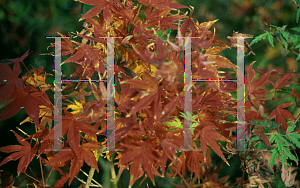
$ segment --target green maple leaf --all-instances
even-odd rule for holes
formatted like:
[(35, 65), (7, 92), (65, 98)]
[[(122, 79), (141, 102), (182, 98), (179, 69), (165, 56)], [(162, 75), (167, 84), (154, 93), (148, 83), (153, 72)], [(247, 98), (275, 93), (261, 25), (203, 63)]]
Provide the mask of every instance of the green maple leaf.
[[(185, 117), (184, 118), (193, 122), (192, 125), (192, 131), (194, 131), (195, 127), (196, 127), (200, 124), (194, 120), (196, 119), (194, 118), (197, 118), (197, 115), (193, 116), (192, 115), (191, 113), (187, 112), (186, 114), (182, 112), (181, 113), (181, 117)], [(185, 128), (182, 126), (184, 125), (182, 125), (180, 120), (176, 117), (175, 118), (175, 123), (174, 121), (172, 122), (165, 122), (164, 124), (169, 126), (173, 126), (175, 128), (171, 128), (170, 130), (179, 129)]]

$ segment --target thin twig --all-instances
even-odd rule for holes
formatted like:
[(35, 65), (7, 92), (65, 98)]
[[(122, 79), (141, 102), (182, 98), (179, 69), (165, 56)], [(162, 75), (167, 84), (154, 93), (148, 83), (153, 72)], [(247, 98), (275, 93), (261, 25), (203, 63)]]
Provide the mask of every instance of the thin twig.
[(36, 179), (39, 179), (37, 177), (30, 167), (29, 168), (33, 174)]
[(297, 7), (297, 2), (294, 0), (293, 1)]
[(276, 108), (278, 107), (274, 105), (273, 104), (266, 101), (264, 102), (267, 103)]
[[(140, 12), (140, 9), (141, 9), (142, 5), (139, 4), (137, 6), (139, 6), (137, 13), (136, 13), (136, 16), (134, 17), (133, 24), (135, 21)], [(140, 5), (140, 6), (139, 5)]]
[(51, 170), (45, 182), (45, 184), (46, 184), (53, 170), (53, 168), (51, 168)]
[[(96, 181), (97, 180), (92, 179), (92, 181), (98, 185), (99, 187), (103, 187), (101, 184)], [(88, 178), (89, 175), (81, 169), (79, 170), (83, 173), (84, 173), (84, 176), (85, 174)]]
[(41, 171), (42, 179), (42, 183), (43, 187), (45, 187), (45, 183), (43, 171), (43, 168), (40, 156), (39, 158), (40, 167)]
[(179, 171), (178, 173), (187, 187), (190, 188), (191, 188), (188, 182), (185, 182), (187, 181), (183, 178), (181, 173)]
[(91, 168), (89, 172), (88, 178), (86, 184), (85, 188), (89, 188), (91, 184), (91, 182), (93, 178), (92, 178), (94, 174), (95, 168)]
[(23, 174), (27, 175), (27, 176), (41, 184), (42, 184), (40, 181), (27, 174), (26, 173), (26, 172)]
[[(279, 40), (278, 36), (277, 39), (283, 46), (285, 49), (285, 46), (281, 40)], [(289, 50), (295, 54), (296, 55), (300, 55), (298, 53), (294, 51), (289, 49)], [(286, 51), (288, 50), (287, 48)]]
[(248, 100), (250, 103), (257, 111), (258, 113), (258, 110), (256, 106), (252, 103), (251, 97), (252, 96), (248, 95)]
[[(18, 127), (16, 127), (18, 130), (28, 137), (31, 136), (29, 135), (21, 129)], [(36, 138), (32, 138), (32, 139), (36, 141)]]
[[(103, 186), (94, 180), (93, 177), (95, 170), (95, 168), (91, 168), (89, 172), (89, 175), (87, 175), (84, 171), (80, 170), (87, 176), (88, 176), (88, 177), (85, 188), (90, 188), (88, 187), (92, 186), (91, 181), (93, 181), (98, 185), (96, 186), (104, 188), (103, 187)], [(96, 161), (98, 162), (99, 157), (99, 153), (97, 153)]]
[(273, 99), (270, 100), (276, 101), (280, 99), (284, 98), (288, 96), (293, 95), (292, 93), (289, 94), (284, 96), (276, 99), (275, 98)]
[(299, 113), (295, 121), (294, 120), (294, 124), (296, 124), (300, 117), (300, 113)]
[[(74, 177), (79, 181), (84, 184), (86, 184), (86, 182), (85, 182), (81, 179), (76, 176)], [(99, 186), (94, 184), (90, 184), (90, 186), (95, 187), (101, 187)]]

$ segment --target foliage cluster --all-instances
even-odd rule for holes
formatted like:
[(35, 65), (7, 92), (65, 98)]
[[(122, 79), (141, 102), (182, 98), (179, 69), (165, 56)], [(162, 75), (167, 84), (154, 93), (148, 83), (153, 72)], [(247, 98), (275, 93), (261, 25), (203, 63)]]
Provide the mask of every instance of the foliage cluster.
[[(92, 178), (95, 171), (99, 172), (98, 161), (104, 157), (111, 162), (112, 182), (115, 187), (124, 170), (129, 169), (130, 177), (129, 186), (137, 186), (135, 182), (142, 177), (141, 183), (149, 177), (155, 187), (155, 177), (180, 178), (185, 187), (230, 187), (237, 186), (256, 187), (283, 185), (290, 187), (296, 183), (291, 160), (298, 162), (298, 157), (292, 154), (294, 148), (300, 148), (299, 135), (294, 129), (298, 119), (285, 109), (293, 103), (284, 103), (277, 106), (271, 103), (293, 95), (296, 103), (300, 101), (299, 88), (289, 88), (290, 84), (297, 82), (294, 73), (281, 74), (275, 71), (255, 71), (252, 67), (254, 62), (246, 69), (245, 88), (246, 101), (245, 105), (246, 147), (252, 151), (235, 151), (235, 140), (242, 135), (235, 135), (236, 123), (235, 119), (237, 110), (235, 97), (236, 82), (192, 82), (192, 114), (184, 114), (184, 98), (185, 94), (184, 73), (185, 64), (184, 39), (179, 37), (197, 36), (201, 38), (191, 39), (192, 49), (192, 80), (205, 79), (244, 79), (235, 77), (238, 68), (230, 60), (218, 54), (234, 45), (236, 41), (231, 41), (231, 46), (227, 45), (210, 29), (217, 20), (200, 23), (192, 19), (193, 9), (167, 0), (112, 1), (77, 0), (82, 3), (95, 6), (80, 18), (86, 22), (82, 31), (64, 38), (62, 44), (62, 55), (67, 57), (62, 64), (63, 67), (71, 64), (76, 68), (71, 75), (62, 75), (63, 79), (84, 80), (88, 82), (63, 82), (62, 93), (63, 93), (62, 140), (64, 150), (53, 152), (54, 140), (53, 112), (54, 106), (48, 95), (53, 94), (54, 86), (45, 80), (53, 75), (45, 72), (43, 66), (28, 70), (23, 61), (29, 54), (29, 50), (20, 58), (10, 59), (8, 63), (0, 64), (0, 100), (6, 104), (0, 115), (0, 121), (11, 118), (24, 108), (28, 116), (22, 123), (31, 122), (37, 132), (30, 134), (23, 132), (24, 137), (14, 132), (20, 145), (11, 145), (0, 148), (1, 152), (12, 153), (0, 163), (0, 167), (12, 160), (19, 160), (18, 173), (27, 174), (28, 167), (33, 160), (38, 160), (42, 171), (42, 179), (30, 177), (36, 181), (31, 186), (42, 187), (62, 187), (67, 184), (70, 186), (85, 163), (91, 168), (86, 181), (82, 180), (82, 186), (103, 187)], [(106, 41), (103, 37), (117, 37), (124, 37), (114, 39), (115, 57), (115, 148), (124, 150), (120, 152), (103, 152), (98, 150), (106, 147), (106, 112), (107, 88), (104, 82), (92, 82), (92, 80), (107, 80), (107, 56)], [(211, 156), (213, 152), (227, 164), (230, 157), (240, 156), (243, 176), (233, 183), (228, 181), (229, 176), (219, 178), (218, 173), (223, 163), (217, 166), (213, 165)], [(298, 48), (297, 40), (285, 34), (284, 27), (280, 28), (276, 27), (277, 33), (268, 32), (255, 38), (252, 44), (266, 37), (272, 43), (274, 37), (279, 37), (285, 48)], [(194, 151), (175, 151), (184, 148), (184, 130), (183, 126), (185, 119), (192, 121), (192, 140)], [(55, 185), (48, 185), (47, 181), (53, 171), (57, 171), (62, 175)], [(2, 183), (2, 187), (12, 187), (14, 182), (11, 178)], [(44, 178), (43, 169), (50, 165), (51, 170)], [(252, 52), (249, 44), (245, 41), (245, 52)], [(178, 30), (175, 41), (170, 36), (174, 30)], [(277, 98), (278, 94), (283, 91), (288, 91), (287, 95)], [(267, 164), (260, 159), (269, 157), (271, 162)], [(232, 36), (248, 36), (245, 34), (234, 32)], [(27, 72), (22, 76), (21, 62)], [(181, 11), (189, 8), (189, 16)], [(115, 164), (118, 168), (118, 175), (115, 171)], [(249, 179), (243, 177), (246, 171)], [(282, 171), (281, 176), (275, 176)], [(183, 185), (173, 185), (179, 188)]]

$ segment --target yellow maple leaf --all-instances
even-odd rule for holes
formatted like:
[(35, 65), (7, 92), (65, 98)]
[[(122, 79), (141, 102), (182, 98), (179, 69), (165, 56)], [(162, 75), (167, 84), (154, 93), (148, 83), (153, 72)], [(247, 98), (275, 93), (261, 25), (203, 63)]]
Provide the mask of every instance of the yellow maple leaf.
[(33, 76), (29, 76), (25, 81), (27, 83), (35, 87), (40, 87), (42, 91), (45, 91), (51, 88), (51, 86), (45, 83), (46, 77), (47, 76), (37, 76), (36, 73), (33, 73)]
[(80, 115), (82, 113), (83, 107), (82, 103), (75, 100), (75, 104), (68, 105), (67, 109), (69, 109), (74, 110), (70, 113), (75, 114), (79, 114)]
[[(157, 69), (154, 65), (149, 63), (150, 64), (149, 66), (145, 64), (144, 62), (137, 62), (139, 63), (134, 63), (130, 65), (132, 66), (128, 67), (135, 73), (141, 77), (145, 74), (145, 72), (153, 74)], [(149, 67), (150, 67), (151, 70), (149, 70)]]
[[(45, 126), (47, 122), (48, 123), (49, 127), (50, 130), (52, 126), (52, 120), (49, 118), (44, 116), (52, 116), (53, 112), (53, 110), (42, 105), (38, 107), (40, 107), (39, 119), (40, 118), (42, 117), (40, 125)], [(26, 122), (33, 122), (33, 120), (29, 117), (28, 117), (19, 124), (21, 125)]]

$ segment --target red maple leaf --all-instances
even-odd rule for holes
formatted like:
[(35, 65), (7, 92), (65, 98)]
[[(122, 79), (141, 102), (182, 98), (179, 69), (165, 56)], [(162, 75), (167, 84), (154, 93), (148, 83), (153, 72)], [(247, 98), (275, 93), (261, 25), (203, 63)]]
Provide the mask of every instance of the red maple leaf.
[(295, 118), (291, 113), (284, 109), (282, 108), (286, 108), (291, 105), (293, 104), (291, 103), (285, 103), (278, 106), (273, 110), (268, 119), (269, 120), (275, 117), (275, 122), (277, 125), (281, 123), (281, 126), (285, 134), (287, 130), (287, 124), (285, 119), (287, 119), (292, 118), (290, 119), (295, 120)]
[[(176, 171), (174, 175), (175, 177), (181, 169), (183, 175), (186, 171), (186, 168), (187, 166), (191, 173), (191, 178), (194, 172), (197, 176), (198, 180), (200, 180), (200, 171), (199, 169), (203, 168), (200, 166), (204, 159), (203, 154), (198, 152), (199, 151), (185, 151), (187, 152), (182, 152), (182, 155), (179, 156), (180, 163), (179, 163)], [(182, 181), (184, 177), (182, 175)]]
[(16, 63), (14, 64), (21, 62), (23, 62), (25, 58), (29, 55), (29, 50), (27, 50), (27, 52), (19, 58), (11, 59), (5, 59), (9, 61), (11, 61), (7, 64), (14, 63)]
[[(212, 126), (205, 126), (202, 128), (198, 128), (200, 129), (197, 134), (195, 138), (200, 137), (200, 142), (204, 157), (204, 161), (206, 161), (207, 144), (212, 149), (213, 149), (216, 154), (220, 157), (229, 165), (221, 150), (219, 145), (217, 144), (216, 140), (226, 141), (230, 141), (229, 140), (215, 130), (218, 127)], [(195, 130), (196, 131), (197, 127)]]
[(86, 4), (92, 5), (96, 5), (98, 6), (94, 7), (91, 9), (80, 18), (80, 21), (84, 19), (90, 18), (95, 16), (99, 14), (103, 11), (102, 17), (103, 16), (106, 23), (107, 24), (109, 24), (112, 17), (112, 10), (115, 10), (115, 7), (119, 6), (123, 7), (123, 6), (120, 1), (120, 0), (107, 1), (103, 0), (75, 0)]
[(46, 106), (52, 109), (52, 106), (49, 105), (49, 100), (45, 97), (45, 93), (43, 92), (38, 91), (37, 89), (32, 86), (28, 85), (24, 90), (24, 92), (22, 92), (16, 88), (13, 93), (8, 99), (15, 99), (7, 105), (0, 115), (0, 121), (2, 121), (6, 119), (11, 117), (19, 112), (23, 106), (25, 106), (25, 110), (29, 117), (34, 121), (37, 126), (40, 126), (39, 121), (39, 116), (40, 110), (39, 106), (42, 105)]
[[(130, 116), (141, 110), (145, 108), (153, 102), (157, 97), (159, 95), (158, 99), (162, 93), (161, 94), (161, 90), (158, 89), (158, 84), (156, 79), (152, 77), (147, 73), (145, 73), (146, 80), (141, 80), (135, 79), (123, 81), (122, 83), (129, 83), (132, 87), (133, 88), (142, 90), (146, 90), (140, 92), (140, 101), (134, 106), (132, 108), (128, 116)], [(156, 114), (157, 110), (157, 108), (154, 109), (154, 114)]]
[(23, 85), (23, 80), (17, 76), (19, 76), (19, 75), (22, 71), (19, 65), (19, 62), (18, 62), (14, 64), (13, 69), (13, 70), (6, 64), (1, 63), (0, 66), (0, 76), (1, 86), (3, 82), (5, 85), (0, 88), (0, 100), (3, 101), (7, 100), (10, 97), (14, 90), (15, 86), (20, 90), (23, 91), (24, 86)]
[[(78, 158), (81, 159), (80, 149), (80, 131), (92, 135), (96, 134), (98, 131), (96, 128), (85, 122), (81, 122), (86, 118), (85, 116), (77, 117), (73, 118), (73, 114), (65, 110), (65, 115), (62, 116), (62, 122), (59, 124), (62, 125), (62, 135), (65, 135), (67, 132), (68, 141), (70, 146)], [(54, 138), (54, 127), (49, 133), (42, 141), (42, 142)], [(51, 118), (54, 119), (53, 115)]]
[[(293, 80), (295, 78), (292, 78), (293, 74), (294, 73), (286, 73), (288, 74), (284, 74), (280, 79), (281, 80), (279, 80), (274, 83), (271, 80), (270, 82), (274, 87), (275, 90), (273, 99), (275, 99), (275, 97), (277, 89), (282, 88), (284, 87), (282, 86), (286, 86), (290, 84)], [(292, 80), (290, 80), (291, 78)]]
[[(249, 66), (247, 71), (247, 75), (246, 92), (246, 96), (248, 96), (250, 101), (250, 95), (252, 95), (256, 97), (263, 97), (269, 92), (265, 90), (264, 87), (266, 83), (267, 82), (269, 77), (270, 77), (271, 73), (270, 71), (265, 73), (261, 76), (255, 81), (254, 80), (255, 72), (252, 68), (252, 66), (254, 63), (253, 61)], [(262, 87), (263, 87), (263, 89), (259, 89)]]
[[(26, 170), (28, 166), (34, 157), (36, 152), (37, 152), (37, 148), (36, 144), (32, 149), (31, 146), (31, 145), (20, 136), (14, 132), (13, 132), (21, 145), (12, 145), (0, 148), (1, 153), (2, 152), (9, 153), (14, 152), (6, 158), (0, 163), (0, 166), (12, 160), (16, 161), (17, 159), (21, 158), (18, 166), (17, 173), (19, 174), (20, 172), (25, 173)], [(17, 152), (14, 151), (19, 151)]]
[(95, 168), (99, 174), (99, 169), (97, 163), (96, 158), (92, 152), (90, 151), (95, 151), (101, 148), (100, 144), (94, 143), (85, 143), (79, 147), (80, 152), (80, 156), (79, 157), (73, 152), (75, 151), (60, 151), (44, 165), (51, 165), (49, 166), (55, 165), (58, 163), (63, 163), (72, 159), (70, 168), (70, 172), (69, 177), (70, 177), (69, 184), (70, 185), (73, 179), (77, 174), (82, 166), (84, 161), (92, 168)]
[(161, 175), (154, 166), (155, 162), (157, 158), (154, 154), (158, 155), (153, 151), (153, 149), (152, 142), (148, 139), (147, 141), (143, 142), (135, 143), (134, 145), (128, 144), (122, 144), (122, 147), (133, 149), (125, 152), (118, 163), (120, 165), (126, 165), (131, 162), (130, 171), (130, 175), (133, 177), (130, 181), (130, 185), (131, 185), (146, 172), (148, 177), (150, 178), (153, 183), (154, 181), (154, 175), (156, 175), (161, 176)]
[(175, 8), (187, 8), (189, 7), (180, 4), (174, 3), (170, 3), (174, 0), (139, 0), (139, 2), (145, 5), (153, 7), (157, 9), (169, 9), (171, 10)]
[(267, 146), (267, 148), (271, 148), (271, 144), (265, 133), (263, 131), (263, 127), (261, 126), (257, 126), (258, 129), (254, 129), (254, 134), (258, 136), (260, 140), (264, 143), (265, 146)]

